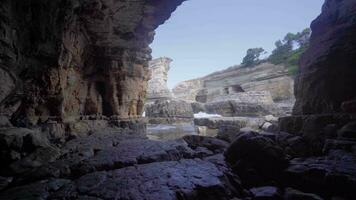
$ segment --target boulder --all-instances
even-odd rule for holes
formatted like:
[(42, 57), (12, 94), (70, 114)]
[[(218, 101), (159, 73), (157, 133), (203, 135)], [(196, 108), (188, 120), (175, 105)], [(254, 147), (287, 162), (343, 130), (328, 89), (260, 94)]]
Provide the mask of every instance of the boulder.
[(285, 171), (285, 184), (292, 187), (303, 191), (316, 193), (326, 197), (339, 196), (348, 199), (356, 199), (356, 167), (356, 156), (348, 152), (341, 150), (333, 150), (335, 151), (330, 151), (328, 155), (319, 157), (297, 158), (290, 161), (290, 165)]
[(263, 184), (265, 180), (270, 181), (279, 177), (280, 172), (288, 166), (288, 162), (286, 156), (284, 152), (274, 141), (255, 132), (250, 131), (240, 134), (235, 140), (228, 148), (224, 155), (226, 159), (234, 168), (235, 165), (236, 173), (249, 185), (258, 185)]
[(342, 127), (338, 132), (338, 138), (343, 139), (352, 140), (356, 140), (356, 121), (352, 122), (351, 122)]
[(229, 145), (227, 142), (216, 138), (211, 137), (199, 136), (194, 135), (190, 135), (188, 136), (184, 136), (183, 138), (188, 144), (191, 148), (195, 149), (198, 147), (204, 147), (216, 153), (221, 153), (225, 151)]
[(274, 123), (278, 123), (278, 118), (272, 115), (266, 115), (264, 118), (266, 122)]

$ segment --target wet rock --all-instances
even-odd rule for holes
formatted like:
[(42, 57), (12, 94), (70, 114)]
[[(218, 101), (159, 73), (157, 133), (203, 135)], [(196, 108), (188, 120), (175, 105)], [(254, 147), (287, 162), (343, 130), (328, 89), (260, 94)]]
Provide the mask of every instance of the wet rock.
[(28, 185), (20, 186), (8, 189), (0, 193), (0, 199), (13, 200), (19, 200), (38, 199), (47, 199), (49, 198), (51, 193), (57, 191), (63, 187), (64, 186), (70, 183), (70, 180), (62, 179), (52, 179), (48, 180), (44, 180), (34, 183)]
[(298, 158), (291, 160), (290, 165), (286, 170), (286, 178), (285, 183), (288, 185), (306, 192), (316, 193), (326, 197), (339, 196), (348, 199), (354, 199), (356, 195), (354, 188), (356, 188), (356, 168), (354, 167), (356, 163), (356, 157), (350, 153), (340, 150), (330, 151), (328, 155), (320, 157)]
[(263, 131), (272, 132), (276, 132), (278, 131), (278, 127), (275, 125), (269, 122), (265, 122), (262, 126), (261, 128)]
[(328, 154), (330, 151), (335, 150), (343, 150), (349, 152), (350, 152), (356, 155), (356, 141), (344, 140), (333, 139), (329, 139), (325, 141), (325, 146), (324, 144), (323, 152), (324, 154)]
[(204, 147), (216, 153), (222, 153), (229, 145), (227, 142), (216, 138), (210, 137), (200, 136), (194, 135), (190, 135), (188, 136), (184, 136), (183, 139), (187, 142), (190, 147), (194, 149), (198, 147)]
[(284, 199), (287, 200), (323, 200), (322, 198), (315, 194), (309, 193), (305, 193), (298, 190), (296, 190), (292, 188), (286, 188), (285, 190)]
[(286, 156), (283, 150), (272, 140), (266, 137), (262, 136), (255, 132), (246, 132), (237, 137), (235, 141), (231, 144), (225, 153), (226, 161), (231, 164), (235, 171), (242, 179), (247, 185), (254, 186), (260, 186), (265, 183), (276, 179), (280, 176), (280, 172), (288, 166), (288, 161), (286, 160)]
[(164, 162), (154, 163), (134, 166), (107, 172), (98, 172), (86, 175), (80, 178), (69, 186), (57, 192), (54, 196), (59, 199), (75, 197), (79, 193), (82, 195), (101, 197), (104, 199), (134, 199), (138, 200), (145, 199), (149, 200), (152, 199), (193, 199), (228, 199), (236, 195), (235, 189), (230, 187), (222, 172), (216, 168), (214, 164), (202, 160), (197, 159), (193, 160), (187, 160)]
[(282, 198), (282, 196), (280, 191), (278, 188), (270, 186), (266, 186), (264, 187), (253, 188), (249, 190), (253, 193), (253, 200), (281, 200)]
[(202, 103), (196, 102), (192, 102), (191, 105), (194, 113), (198, 113), (201, 112), (205, 113), (206, 111), (205, 105)]
[[(356, 22), (351, 19), (355, 16), (355, 12), (351, 9), (356, 5), (355, 1), (339, 1), (327, 0), (323, 6), (322, 14), (315, 19), (311, 25), (312, 34), (309, 47), (300, 60), (300, 66), (298, 76), (295, 81), (295, 89), (296, 101), (294, 109), (294, 115), (330, 113), (336, 113), (341, 111), (341, 104), (345, 101), (355, 99), (356, 71), (354, 67), (356, 63), (354, 57), (356, 37), (353, 36), (356, 34)], [(341, 76), (334, 76), (339, 74), (344, 74)]]
[(32, 130), (24, 128), (7, 128), (5, 129), (1, 129), (0, 134), (0, 141), (1, 159), (5, 164), (5, 165), (10, 163), (21, 158), (22, 157), (27, 155), (35, 151), (36, 149), (50, 146), (49, 142), (45, 136), (45, 135), (41, 133), (36, 130)]
[(338, 132), (338, 138), (343, 139), (352, 140), (356, 140), (356, 121), (352, 122), (351, 122), (342, 127)]
[(13, 180), (13, 178), (11, 177), (1, 177), (0, 175), (0, 191), (5, 189)]

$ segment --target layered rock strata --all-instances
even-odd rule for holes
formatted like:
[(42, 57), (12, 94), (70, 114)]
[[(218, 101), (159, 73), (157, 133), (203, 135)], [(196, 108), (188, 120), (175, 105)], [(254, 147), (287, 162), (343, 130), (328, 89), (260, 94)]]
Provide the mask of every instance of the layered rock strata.
[(148, 82), (147, 95), (147, 101), (150, 102), (160, 99), (168, 99), (172, 98), (172, 94), (167, 85), (168, 73), (170, 66), (169, 66), (172, 61), (172, 59), (164, 57), (160, 58), (158, 58), (153, 60), (149, 62), (150, 78)]
[(288, 74), (288, 73), (284, 66), (275, 65), (268, 63), (264, 63), (257, 66), (249, 68), (244, 68), (240, 66), (234, 66), (227, 69), (210, 74), (204, 77), (179, 83), (173, 90), (175, 97), (187, 100), (199, 101), (204, 103), (212, 101), (216, 98), (222, 96), (240, 93), (246, 91), (268, 91), (271, 93), (273, 100), (277, 101), (293, 99), (293, 87), (294, 81)]

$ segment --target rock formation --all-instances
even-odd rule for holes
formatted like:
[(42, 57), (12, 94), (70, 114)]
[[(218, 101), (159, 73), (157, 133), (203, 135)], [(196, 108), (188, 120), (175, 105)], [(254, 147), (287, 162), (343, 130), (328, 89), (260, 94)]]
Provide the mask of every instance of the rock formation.
[[(338, 199), (351, 200), (356, 199), (356, 167), (355, 93), (355, 60), (356, 0), (326, 0), (322, 13), (312, 26), (313, 34), (309, 50), (304, 56), (296, 85), (296, 103), (294, 116), (280, 119), (279, 127), (283, 131), (269, 132), (257, 132), (242, 129), (245, 122), (225, 124), (224, 119), (207, 122), (213, 127), (219, 126), (220, 134), (222, 140), (213, 137), (189, 136), (173, 141), (151, 141), (138, 131), (140, 124), (133, 120), (142, 110), (148, 72), (149, 49), (148, 44), (152, 38), (154, 29), (167, 18), (182, 1), (178, 0), (128, 1), (88, 0), (84, 1), (44, 0), (2, 0), (0, 6), (0, 106), (1, 110), (0, 145), (0, 199), (14, 200), (41, 199), (122, 199), (149, 200), (162, 199), (167, 200), (188, 199), (204, 200), (263, 199), (309, 199), (313, 200), (328, 199)], [(127, 121), (118, 120), (115, 127), (107, 127), (109, 117), (118, 119), (133, 117)], [(246, 90), (242, 85), (217, 91), (226, 92)], [(61, 123), (80, 118), (78, 123)], [(5, 121), (9, 115), (12, 119), (12, 125)], [(86, 134), (79, 133), (84, 127), (88, 127)], [(276, 121), (273, 117), (266, 117), (266, 121)], [(219, 79), (209, 84), (222, 84)], [(200, 109), (197, 103), (193, 109)], [(28, 128), (18, 128), (19, 124)], [(231, 125), (236, 131), (232, 133)]]
[(204, 103), (214, 101), (214, 99), (223, 95), (237, 94), (246, 91), (268, 91), (271, 93), (273, 100), (277, 101), (293, 99), (293, 79), (289, 76), (284, 66), (275, 65), (268, 63), (263, 63), (257, 66), (249, 68), (243, 68), (239, 66), (234, 66), (222, 71), (215, 72), (204, 77), (179, 83), (173, 90), (174, 96), (181, 99), (197, 101)]
[(314, 114), (340, 112), (342, 103), (346, 101), (355, 100), (356, 96), (356, 72), (355, 68), (356, 62), (355, 56), (356, 50), (355, 46), (356, 40), (355, 36), (356, 32), (356, 22), (353, 20), (356, 15), (354, 11), (355, 1), (349, 0), (335, 1), (329, 0), (324, 3), (322, 14), (311, 24), (312, 34), (310, 42), (310, 46), (307, 51), (303, 56), (300, 63), (300, 72), (296, 79), (295, 91), (296, 99), (296, 103), (294, 109), (294, 114)]
[(159, 99), (168, 99), (172, 98), (172, 94), (167, 85), (168, 73), (170, 66), (169, 66), (172, 61), (170, 58), (163, 57), (161, 58), (155, 59), (149, 62), (150, 78), (148, 82), (147, 95), (147, 101), (153, 101)]
[[(140, 1), (103, 1), (93, 0), (82, 2), (57, 0), (48, 2), (44, 0), (36, 1), (3, 0), (0, 6), (1, 13), (0, 22), (0, 52), (1, 80), (13, 80), (1, 85), (1, 107), (9, 108), (21, 101), (20, 106), (12, 116), (12, 122), (17, 125), (28, 126), (46, 122), (50, 118), (55, 118), (61, 121), (71, 121), (77, 119), (82, 115), (94, 115), (117, 116), (121, 118), (136, 117), (142, 114), (148, 77), (148, 62), (151, 58), (149, 45), (153, 39), (155, 28), (166, 20), (183, 0), (168, 1), (162, 0), (152, 2)], [(2, 108), (1, 113), (6, 112)]]

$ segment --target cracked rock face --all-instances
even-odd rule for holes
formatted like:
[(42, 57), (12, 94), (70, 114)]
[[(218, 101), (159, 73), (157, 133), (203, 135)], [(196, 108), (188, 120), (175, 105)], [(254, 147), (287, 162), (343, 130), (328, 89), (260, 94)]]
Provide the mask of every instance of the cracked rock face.
[(356, 21), (354, 20), (356, 16), (355, 8), (356, 2), (352, 0), (343, 0), (339, 1), (331, 0), (327, 0), (323, 7), (322, 14), (311, 24), (312, 34), (309, 48), (302, 58), (300, 64), (300, 73), (296, 79), (295, 89), (296, 101), (294, 109), (294, 114), (314, 114), (340, 112), (342, 103), (356, 98), (355, 86), (356, 84), (356, 72), (355, 68), (356, 62), (355, 56), (356, 52), (355, 46), (356, 42), (355, 33), (356, 35)]
[(150, 78), (148, 82), (147, 97), (148, 101), (153, 101), (159, 99), (168, 99), (172, 98), (172, 94), (167, 85), (168, 73), (170, 66), (169, 66), (172, 61), (170, 58), (163, 57), (161, 58), (155, 59), (149, 62)]
[[(11, 81), (5, 81), (11, 85), (1, 85), (1, 98), (6, 97), (10, 102), (17, 98), (21, 100), (21, 107), (12, 115), (12, 122), (16, 125), (24, 126), (35, 125), (45, 121), (51, 116), (59, 117), (64, 121), (70, 121), (77, 118), (81, 115), (99, 114), (109, 116), (116, 115), (122, 118), (139, 116), (143, 110), (144, 101), (148, 77), (148, 62), (151, 58), (149, 45), (153, 39), (154, 29), (165, 21), (183, 0), (169, 1), (165, 0), (151, 1), (120, 1), (98, 0), (74, 1), (56, 0), (52, 1), (40, 0), (21, 1), (17, 0), (5, 0), (1, 2), (0, 33), (0, 52), (1, 80), (9, 80), (9, 74), (13, 74), (19, 83), (15, 90)], [(3, 72), (5, 68), (9, 72)]]

